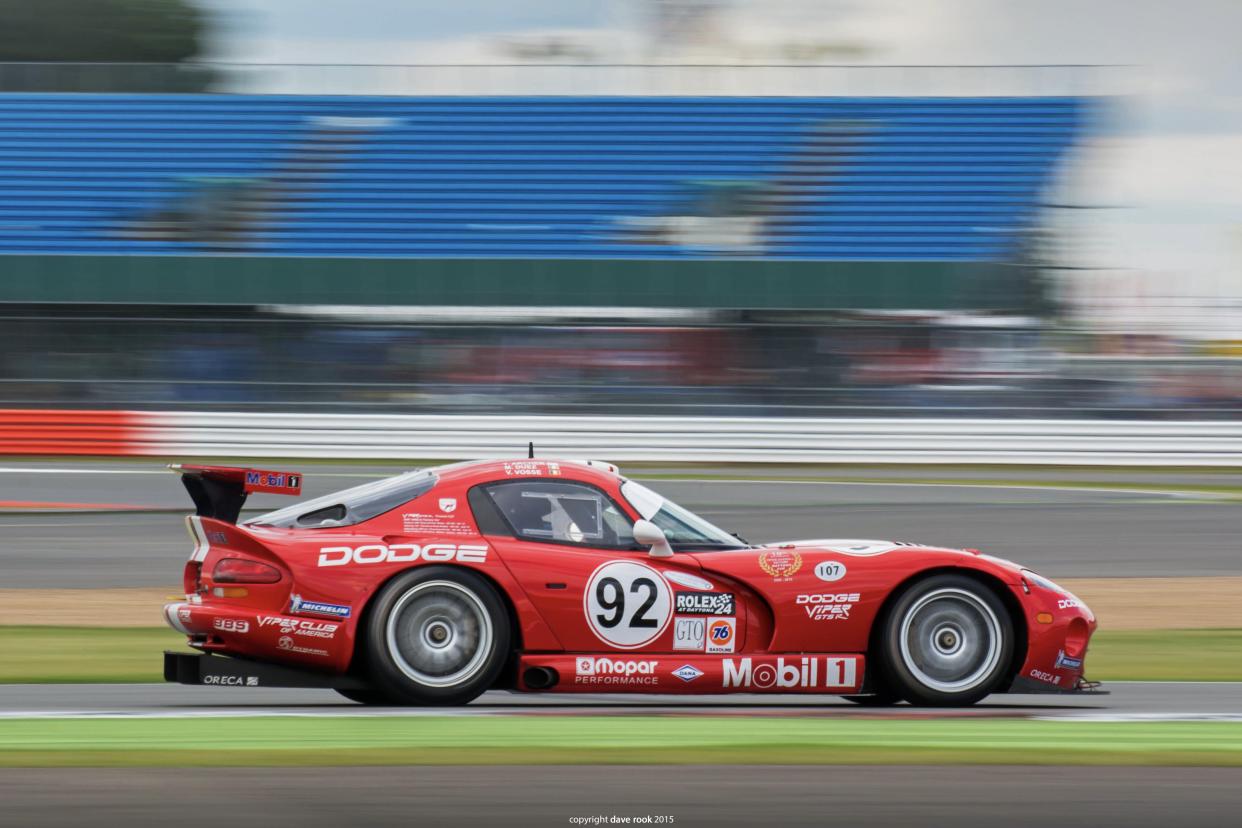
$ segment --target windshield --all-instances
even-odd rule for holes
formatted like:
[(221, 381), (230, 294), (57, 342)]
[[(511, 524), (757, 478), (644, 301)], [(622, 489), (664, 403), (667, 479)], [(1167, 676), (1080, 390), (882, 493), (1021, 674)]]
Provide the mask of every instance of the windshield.
[(306, 528), (348, 526), (368, 520), (419, 497), (434, 487), (438, 479), (433, 470), (410, 471), (394, 477), (369, 482), (346, 490), (292, 505), (248, 520), (245, 525), (259, 525), (283, 528)]
[(709, 548), (743, 548), (747, 545), (738, 538), (724, 531), (691, 512), (664, 498), (659, 494), (636, 482), (627, 480), (621, 485), (621, 493), (643, 518), (653, 523), (663, 531), (671, 545), (678, 548), (696, 547)]

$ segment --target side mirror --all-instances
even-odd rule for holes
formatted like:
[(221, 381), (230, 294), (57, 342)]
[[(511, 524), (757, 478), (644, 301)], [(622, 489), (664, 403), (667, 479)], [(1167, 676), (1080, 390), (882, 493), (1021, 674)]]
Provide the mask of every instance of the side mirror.
[(653, 523), (644, 519), (640, 519), (633, 525), (633, 534), (636, 541), (642, 545), (650, 547), (649, 552), (650, 557), (671, 557), (674, 553), (663, 531)]

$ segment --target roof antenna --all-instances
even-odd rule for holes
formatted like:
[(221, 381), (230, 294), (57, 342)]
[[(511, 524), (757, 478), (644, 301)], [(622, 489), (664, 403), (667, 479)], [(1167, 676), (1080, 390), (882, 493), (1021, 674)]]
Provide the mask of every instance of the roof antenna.
[(528, 445), (528, 459), (532, 459), (535, 458), (533, 440)]

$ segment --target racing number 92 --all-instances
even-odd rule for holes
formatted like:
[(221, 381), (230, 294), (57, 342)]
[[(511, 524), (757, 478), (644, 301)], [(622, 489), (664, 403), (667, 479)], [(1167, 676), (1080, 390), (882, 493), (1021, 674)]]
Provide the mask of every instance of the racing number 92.
[(631, 649), (643, 646), (655, 640), (668, 625), (671, 615), (671, 596), (669, 587), (659, 572), (645, 564), (629, 561), (611, 561), (600, 566), (592, 575), (587, 585), (584, 597), (584, 609), (590, 629), (598, 638), (617, 648)]
[[(595, 617), (601, 626), (609, 629), (617, 626), (622, 620), (625, 614), (625, 594), (620, 581), (613, 577), (606, 577), (600, 580), (596, 588), (596, 599), (600, 606), (613, 614), (609, 617), (600, 614)], [(629, 593), (646, 592), (646, 598), (629, 619), (629, 626), (635, 628), (658, 628), (656, 619), (647, 615), (655, 603), (658, 595), (656, 584), (651, 578), (643, 577), (630, 582)]]

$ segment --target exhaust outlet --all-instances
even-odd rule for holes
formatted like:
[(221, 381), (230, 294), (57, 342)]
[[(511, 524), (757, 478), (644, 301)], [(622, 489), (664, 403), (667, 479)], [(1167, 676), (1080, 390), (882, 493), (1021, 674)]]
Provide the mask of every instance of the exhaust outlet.
[(529, 690), (546, 690), (556, 685), (559, 680), (559, 675), (554, 669), (547, 667), (534, 667), (526, 669), (523, 675), (523, 683)]

